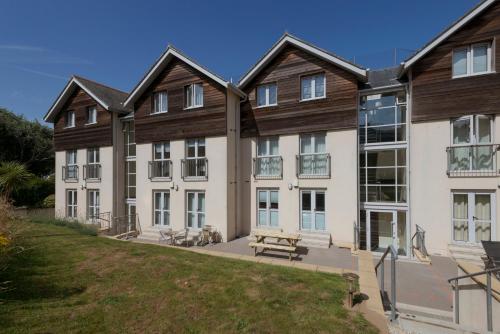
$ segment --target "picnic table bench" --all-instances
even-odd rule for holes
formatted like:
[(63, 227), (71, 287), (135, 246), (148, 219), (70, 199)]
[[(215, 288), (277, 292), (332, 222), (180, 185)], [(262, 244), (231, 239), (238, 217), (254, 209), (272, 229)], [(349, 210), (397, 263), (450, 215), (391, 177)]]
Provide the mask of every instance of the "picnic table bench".
[[(284, 233), (280, 231), (264, 230), (254, 230), (254, 235), (257, 241), (249, 243), (249, 247), (254, 248), (254, 255), (257, 256), (257, 248), (262, 248), (262, 253), (266, 250), (273, 250), (284, 251), (289, 253), (289, 260), (292, 261), (292, 253), (296, 253), (297, 245), (301, 238), (299, 234), (294, 234)], [(270, 243), (265, 241), (270, 238), (278, 241), (275, 243)], [(287, 241), (288, 245), (278, 243), (283, 240)]]

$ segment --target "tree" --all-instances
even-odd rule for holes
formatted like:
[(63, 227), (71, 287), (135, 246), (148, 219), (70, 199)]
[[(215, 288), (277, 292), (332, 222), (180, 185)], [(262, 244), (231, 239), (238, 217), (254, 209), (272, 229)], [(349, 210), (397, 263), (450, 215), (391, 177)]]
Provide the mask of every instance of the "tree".
[(54, 153), (52, 139), (53, 130), (39, 123), (37, 120), (33, 121), (26, 120), (23, 116), (19, 116), (5, 109), (0, 108), (0, 148), (0, 162), (4, 161), (18, 161), (23, 164), (25, 164), (27, 169), (34, 174), (40, 176), (48, 176), (54, 172)]
[(27, 170), (25, 165), (15, 162), (5, 162), (0, 165), (0, 187), (3, 196), (7, 199), (9, 199), (13, 191), (15, 191), (29, 184), (34, 175)]

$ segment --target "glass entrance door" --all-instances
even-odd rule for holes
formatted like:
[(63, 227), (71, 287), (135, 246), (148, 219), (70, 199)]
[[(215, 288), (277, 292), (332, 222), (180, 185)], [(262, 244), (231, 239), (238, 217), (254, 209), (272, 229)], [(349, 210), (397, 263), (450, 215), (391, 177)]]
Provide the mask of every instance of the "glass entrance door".
[(302, 190), (301, 193), (300, 205), (301, 207), (301, 218), (300, 216), (301, 224), (301, 230), (318, 231), (324, 231), (326, 227), (325, 224), (325, 192), (318, 190)]
[(399, 255), (408, 256), (409, 245), (408, 242), (408, 229), (406, 215), (406, 211), (388, 210), (373, 210), (363, 210), (360, 215), (361, 225), (361, 236), (360, 240), (362, 249), (368, 249), (375, 252), (383, 252), (392, 244), (396, 249)]

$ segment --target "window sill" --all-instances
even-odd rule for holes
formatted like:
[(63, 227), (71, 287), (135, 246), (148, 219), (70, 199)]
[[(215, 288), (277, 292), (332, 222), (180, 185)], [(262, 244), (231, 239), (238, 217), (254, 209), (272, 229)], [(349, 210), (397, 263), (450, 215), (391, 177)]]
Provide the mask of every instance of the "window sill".
[(87, 123), (83, 124), (86, 126), (95, 125), (97, 124), (97, 122), (93, 122), (91, 123)]
[(324, 97), (318, 97), (306, 99), (301, 99), (300, 98), (299, 103), (305, 102), (316, 101), (326, 99), (326, 96), (322, 96)]
[(279, 105), (277, 104), (270, 104), (268, 105), (256, 106), (255, 109), (262, 109), (276, 107)]
[(167, 111), (151, 112), (150, 115), (151, 116), (162, 114), (166, 114), (168, 113), (168, 109)]
[(71, 179), (67, 178), (69, 179), (64, 179), (64, 182), (67, 183), (77, 183), (78, 181), (78, 179)]
[(329, 175), (321, 175), (311, 174), (299, 174), (297, 177), (300, 179), (329, 179), (332, 177)]
[(198, 105), (200, 106), (185, 107), (184, 106), (183, 110), (189, 110), (187, 111), (192, 110), (199, 109), (204, 107), (204, 105)]
[(183, 179), (183, 181), (189, 182), (193, 182), (208, 181), (208, 177), (204, 176), (184, 176)]
[(101, 182), (101, 178), (88, 178), (83, 180), (87, 181), (85, 182), (92, 183), (99, 183)]
[(77, 127), (74, 125), (72, 126), (66, 126), (62, 129), (71, 129)]
[(152, 182), (170, 182), (172, 181), (172, 177), (151, 177), (150, 180)]
[(257, 180), (279, 180), (283, 179), (283, 176), (281, 175), (254, 175), (254, 179)]
[(476, 73), (460, 75), (456, 76), (452, 76), (452, 79), (457, 79), (466, 78), (475, 77), (484, 76), (492, 74), (496, 74), (498, 72), (494, 71), (490, 71), (486, 72)]

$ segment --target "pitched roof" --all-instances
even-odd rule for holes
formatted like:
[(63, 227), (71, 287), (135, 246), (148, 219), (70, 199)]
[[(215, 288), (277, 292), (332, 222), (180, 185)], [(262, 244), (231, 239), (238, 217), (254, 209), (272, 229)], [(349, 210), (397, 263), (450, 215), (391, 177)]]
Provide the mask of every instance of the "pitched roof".
[(273, 59), (274, 59), (285, 46), (290, 44), (307, 52), (319, 57), (351, 72), (362, 79), (366, 79), (366, 69), (336, 55), (289, 34), (285, 33), (261, 58), (239, 81), (238, 87), (243, 88)]
[(400, 73), (402, 69), (402, 65), (398, 66), (386, 68), (376, 70), (371, 70), (367, 71), (367, 82), (363, 85), (361, 89), (375, 89), (388, 88), (396, 86), (400, 86), (404, 84), (404, 81), (399, 78)]
[(243, 98), (247, 96), (234, 85), (219, 76), (185, 55), (177, 49), (170, 45), (169, 45), (165, 51), (156, 61), (146, 73), (129, 95), (123, 104), (126, 106), (132, 106), (133, 104), (146, 89), (174, 57), (180, 60), (194, 68), (218, 83), (227, 89), (231, 90), (241, 97)]
[(403, 62), (404, 67), (402, 73), (403, 73), (411, 66), (417, 61), (436, 47), (454, 33), (481, 13), (491, 5), (498, 0), (484, 0), (459, 19), (433, 39), (413, 55)]
[(88, 79), (75, 75), (70, 79), (49, 110), (44, 117), (45, 122), (52, 122), (57, 114), (77, 88), (81, 88), (95, 100), (99, 104), (104, 108), (109, 111), (122, 113), (126, 113), (132, 111), (123, 106), (123, 102), (128, 95), (127, 93), (104, 85)]

